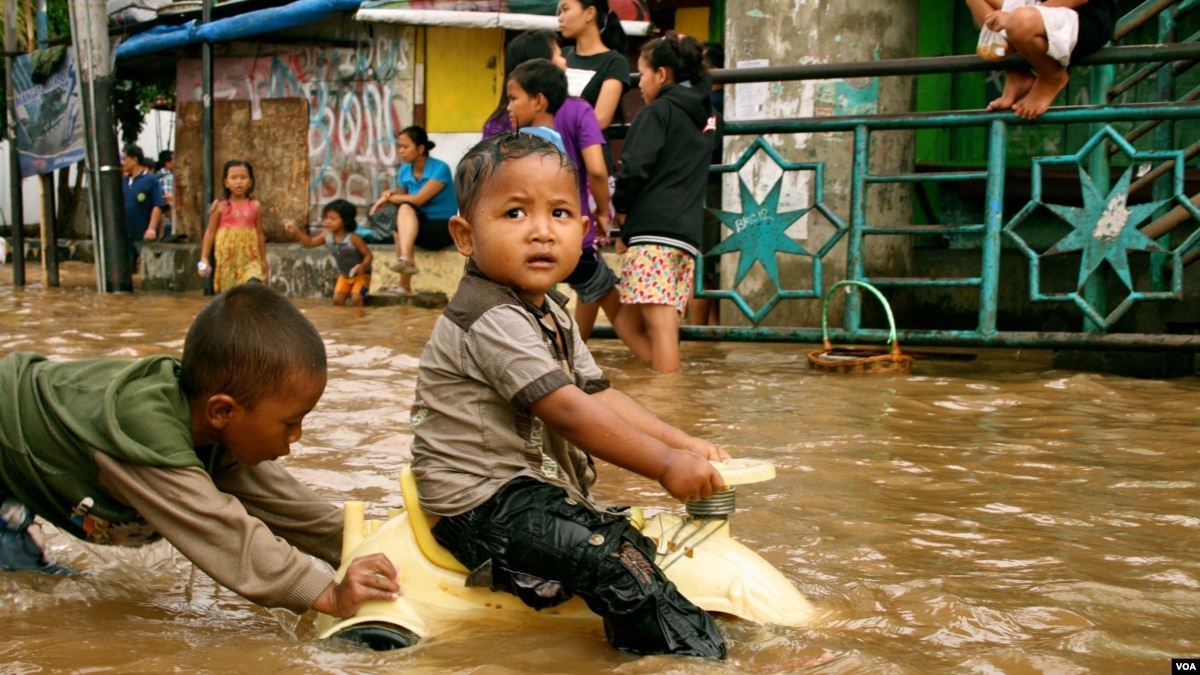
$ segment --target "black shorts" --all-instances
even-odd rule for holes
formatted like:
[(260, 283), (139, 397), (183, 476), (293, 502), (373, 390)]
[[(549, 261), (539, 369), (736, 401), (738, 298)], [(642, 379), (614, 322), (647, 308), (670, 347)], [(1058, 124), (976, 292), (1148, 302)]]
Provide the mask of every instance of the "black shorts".
[(418, 231), (414, 244), (419, 248), (430, 251), (435, 251), (447, 248), (454, 244), (453, 240), (449, 233), (448, 226), (448, 219), (429, 219), (420, 208), (412, 207), (416, 212), (418, 220)]
[(512, 593), (534, 609), (552, 608), (577, 594), (603, 619), (607, 639), (617, 649), (646, 654), (667, 653), (724, 658), (727, 649), (712, 617), (682, 596), (654, 563), (655, 543), (636, 530), (624, 515), (600, 511), (569, 495), (564, 488), (522, 476), (508, 483), (479, 507), (460, 515), (440, 519), (433, 528), (434, 538), (471, 571), (466, 584)]
[[(1075, 10), (1079, 17), (1079, 23), (1077, 37), (1077, 42), (1071, 53), (1070, 63), (1075, 64), (1077, 60), (1093, 53), (1104, 47), (1112, 38), (1115, 27), (1116, 16), (1115, 12), (1107, 10), (1104, 2), (1090, 2)], [(1088, 7), (1094, 3), (1095, 7)]]
[(576, 294), (579, 303), (590, 303), (599, 302), (610, 290), (616, 286), (619, 280), (596, 249), (592, 247), (584, 248), (575, 269), (565, 280)]

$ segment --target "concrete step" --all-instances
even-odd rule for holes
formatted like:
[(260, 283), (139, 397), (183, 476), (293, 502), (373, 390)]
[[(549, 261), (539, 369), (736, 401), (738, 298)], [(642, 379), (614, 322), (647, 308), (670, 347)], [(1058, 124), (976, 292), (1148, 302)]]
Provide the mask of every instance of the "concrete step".
[[(414, 304), (420, 306), (442, 306), (456, 292), (466, 260), (455, 248), (437, 251), (415, 250), (415, 263), (421, 271), (411, 279), (415, 296), (390, 295), (384, 292), (399, 282), (399, 275), (388, 268), (396, 259), (394, 246), (386, 245), (368, 245), (373, 254), (373, 268), (368, 305)], [(338, 273), (334, 259), (324, 247), (310, 249), (294, 243), (267, 244), (267, 256), (271, 285), (290, 297), (303, 298), (331, 298)], [(148, 243), (143, 249), (140, 288), (146, 291), (202, 291), (202, 279), (197, 275), (196, 264), (199, 260), (199, 243)], [(605, 252), (606, 260), (614, 270), (619, 269), (619, 257), (614, 252)], [(574, 294), (566, 284), (559, 284), (559, 289), (574, 301)]]
[[(85, 262), (94, 262), (90, 240), (72, 240), (60, 238), (56, 240), (57, 248), (57, 256), (59, 261), (74, 260)], [(37, 238), (27, 238), (23, 240), (24, 250), (24, 259), (30, 261), (40, 261), (42, 256), (42, 241)], [(16, 255), (10, 238), (0, 238), (0, 262), (6, 262)]]

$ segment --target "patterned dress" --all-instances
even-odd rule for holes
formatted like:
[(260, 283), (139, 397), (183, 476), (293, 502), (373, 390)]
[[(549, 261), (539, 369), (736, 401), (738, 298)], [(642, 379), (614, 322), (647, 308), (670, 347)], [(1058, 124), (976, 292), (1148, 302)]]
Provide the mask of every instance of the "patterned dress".
[(219, 292), (252, 280), (266, 281), (265, 266), (259, 244), (259, 230), (257, 225), (258, 205), (255, 200), (244, 200), (237, 202), (227, 199), (220, 204), (221, 213), (215, 238), (214, 253), (215, 260), (214, 291)]

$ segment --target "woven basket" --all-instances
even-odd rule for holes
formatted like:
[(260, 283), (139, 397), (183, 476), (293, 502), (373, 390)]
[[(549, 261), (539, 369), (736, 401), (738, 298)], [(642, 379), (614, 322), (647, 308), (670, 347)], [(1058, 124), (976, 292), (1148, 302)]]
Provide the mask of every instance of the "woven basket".
[[(809, 353), (808, 358), (811, 367), (822, 372), (856, 374), (893, 373), (904, 373), (911, 372), (913, 358), (900, 352), (893, 315), (887, 301), (877, 289), (868, 283), (854, 280), (843, 280), (833, 285), (826, 294), (822, 308), (823, 349)], [(889, 337), (890, 349), (866, 348), (834, 348), (831, 344), (828, 335), (827, 314), (830, 300), (835, 290), (848, 285), (858, 286), (867, 289), (877, 297), (883, 305), (889, 322), (890, 332)]]

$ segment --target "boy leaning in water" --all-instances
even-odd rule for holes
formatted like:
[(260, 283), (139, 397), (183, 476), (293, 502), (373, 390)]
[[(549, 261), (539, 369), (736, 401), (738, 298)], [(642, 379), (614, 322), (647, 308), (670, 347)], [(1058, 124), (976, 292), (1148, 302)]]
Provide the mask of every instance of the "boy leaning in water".
[(185, 338), (182, 357), (156, 356), (133, 361), (109, 359), (51, 362), (34, 353), (12, 353), (0, 362), (0, 491), (8, 528), (0, 541), (0, 562), (7, 568), (70, 572), (46, 559), (27, 532), (32, 511), (65, 532), (94, 543), (133, 546), (164, 538), (214, 580), (257, 604), (303, 612), (312, 609), (343, 618), (354, 615), (363, 601), (397, 597), (396, 568), (382, 554), (356, 558), (341, 583), (334, 583), (332, 572), (308, 556), (339, 566), (343, 524), (340, 512), (275, 463), (301, 435), (302, 420), (317, 404), (327, 383), (325, 344), (311, 323), (283, 296), (262, 284), (243, 284), (218, 295), (197, 315)]
[(554, 145), (530, 134), (503, 132), (478, 143), (460, 162), (455, 176), (460, 213), (449, 222), (457, 250), (470, 259), (457, 291), (437, 322), (420, 360), (412, 417), (413, 465), (423, 510), (434, 516), (433, 536), (471, 571), (466, 583), (510, 592), (535, 609), (555, 606), (577, 594), (604, 620), (606, 636), (613, 647), (639, 653), (675, 653), (723, 658), (726, 646), (711, 617), (682, 596), (654, 563), (655, 544), (635, 530), (623, 515), (596, 507), (588, 493), (596, 478), (592, 455), (657, 481), (679, 500), (708, 497), (725, 486), (708, 460), (728, 457), (713, 445), (666, 424), (610, 386), (580, 338), (562, 295), (552, 289), (574, 269), (588, 222), (582, 217), (575, 166)]

